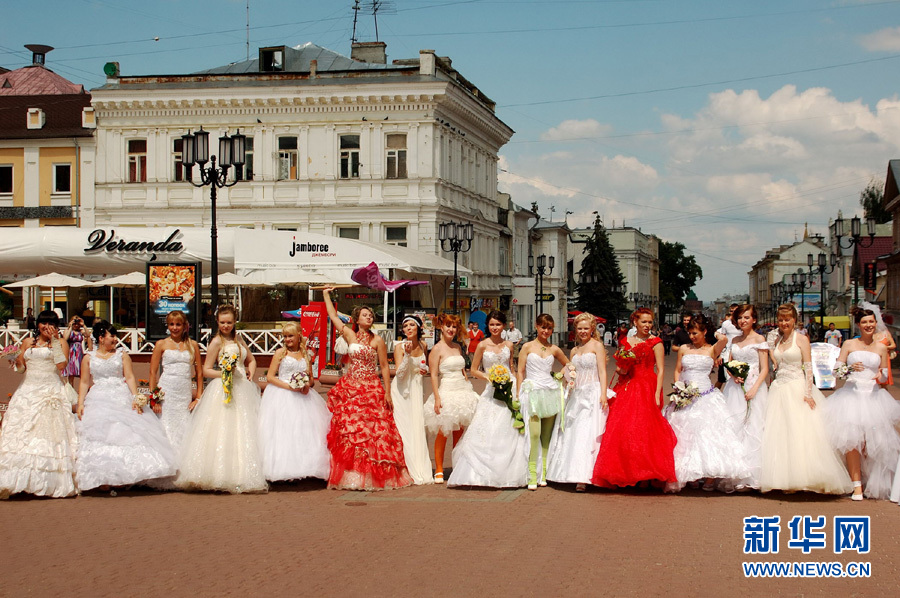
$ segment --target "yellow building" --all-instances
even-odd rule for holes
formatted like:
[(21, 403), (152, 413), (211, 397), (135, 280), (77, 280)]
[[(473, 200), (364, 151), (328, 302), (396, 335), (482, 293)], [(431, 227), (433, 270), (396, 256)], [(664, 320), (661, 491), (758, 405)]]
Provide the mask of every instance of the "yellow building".
[(95, 143), (93, 133), (96, 125), (90, 96), (81, 85), (70, 82), (44, 66), (46, 55), (52, 48), (48, 46), (28, 45), (33, 54), (33, 64), (0, 74), (0, 227), (25, 227), (77, 225), (84, 208), (90, 209), (93, 205)]

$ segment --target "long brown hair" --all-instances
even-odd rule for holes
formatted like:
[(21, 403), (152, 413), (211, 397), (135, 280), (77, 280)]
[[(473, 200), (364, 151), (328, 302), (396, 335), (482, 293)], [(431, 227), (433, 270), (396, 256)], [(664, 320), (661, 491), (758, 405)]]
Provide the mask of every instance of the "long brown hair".
[(218, 328), (218, 319), (220, 315), (230, 313), (233, 317), (235, 326), (232, 332), (234, 338), (226, 340), (231, 340), (248, 350), (248, 354), (250, 350), (246, 344), (240, 337), (237, 330), (238, 319), (236, 310), (234, 306), (229, 304), (224, 304), (219, 306), (216, 312), (216, 318), (217, 330), (214, 338), (221, 336), (223, 336)]

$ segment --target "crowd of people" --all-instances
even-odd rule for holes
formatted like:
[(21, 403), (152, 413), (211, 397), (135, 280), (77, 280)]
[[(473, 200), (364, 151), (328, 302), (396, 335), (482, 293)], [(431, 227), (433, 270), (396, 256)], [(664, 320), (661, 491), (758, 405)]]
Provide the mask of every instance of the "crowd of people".
[[(899, 501), (900, 406), (885, 389), (890, 372), (888, 344), (878, 340), (879, 316), (868, 308), (854, 312), (860, 337), (843, 342), (835, 372), (847, 381), (827, 400), (813, 383), (810, 340), (798, 331), (798, 314), (791, 303), (777, 309), (777, 329), (763, 337), (754, 305), (738, 305), (718, 330), (702, 316), (686, 316), (670, 336), (677, 356), (672, 394), (665, 398), (665, 339), (655, 333), (653, 312), (641, 307), (631, 315), (632, 331), (621, 337), (611, 360), (595, 316), (583, 312), (574, 317), (575, 345), (568, 353), (551, 342), (556, 322), (546, 313), (536, 317), (536, 338), (527, 342), (502, 311), (488, 313), (486, 334), (464, 329), (458, 315), (438, 314), (434, 322), (439, 337), (430, 351), (423, 340), (423, 321), (410, 315), (401, 322), (403, 338), (394, 345), (395, 376), (391, 376), (386, 342), (372, 330), (376, 314), (367, 307), (354, 308), (348, 325), (339, 317), (328, 287), (323, 290), (328, 317), (347, 348), (348, 368), (324, 399), (317, 391), (302, 329), (293, 322), (282, 326), (283, 346), (273, 356), (263, 393), (254, 382), (257, 360), (236, 332), (236, 310), (225, 304), (216, 313), (217, 332), (203, 358), (181, 311), (167, 315), (168, 336), (156, 344), (150, 364), (150, 397), (138, 392), (131, 360), (117, 345), (116, 328), (100, 319), (86, 339), (77, 321), (61, 334), (57, 314), (45, 310), (36, 319), (37, 334), (24, 342), (15, 365), (25, 376), (11, 400), (0, 434), (0, 498), (21, 492), (62, 498), (91, 490), (115, 491), (136, 485), (171, 491), (265, 492), (270, 482), (319, 477), (330, 489), (377, 490), (445, 483), (450, 487), (539, 488), (550, 482), (574, 485), (574, 489), (642, 487), (677, 493), (688, 485), (708, 491), (802, 491)], [(452, 438), (452, 472), (445, 478), (446, 449)], [(472, 388), (471, 377), (486, 381), (481, 395)], [(425, 397), (426, 377), (433, 391)]]

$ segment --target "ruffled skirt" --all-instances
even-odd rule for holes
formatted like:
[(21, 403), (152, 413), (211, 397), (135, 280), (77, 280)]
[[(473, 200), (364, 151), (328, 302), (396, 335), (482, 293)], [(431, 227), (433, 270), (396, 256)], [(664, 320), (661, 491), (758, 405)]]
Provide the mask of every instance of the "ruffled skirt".
[(455, 431), (468, 426), (471, 422), (478, 404), (479, 396), (474, 390), (470, 382), (460, 375), (442, 377), (439, 389), (441, 400), (441, 413), (435, 413), (435, 400), (432, 393), (424, 404), (424, 416), (426, 428), (430, 434), (441, 433), (445, 436), (449, 436)]
[(192, 414), (190, 427), (184, 439), (180, 470), (176, 483), (178, 487), (191, 491), (201, 490), (239, 493), (266, 492), (268, 488), (263, 471), (258, 435), (259, 388), (236, 370), (234, 377), (232, 401), (225, 405), (225, 392), (221, 379), (213, 379), (207, 386), (198, 405)]
[[(723, 482), (724, 489), (739, 488), (759, 488), (762, 459), (762, 442), (765, 426), (768, 401), (768, 389), (765, 383), (761, 384), (754, 397), (749, 403), (749, 411), (744, 389), (729, 377), (723, 391), (725, 406), (728, 413), (728, 423), (735, 432), (743, 448), (742, 455), (749, 472), (748, 476), (736, 480), (728, 479)], [(748, 384), (753, 384), (756, 380), (748, 379)]]
[(328, 488), (359, 490), (377, 490), (404, 487), (413, 483), (405, 466), (402, 441), (394, 421), (385, 404), (384, 389), (379, 378), (359, 382), (343, 376), (328, 394), (327, 406), (332, 415), (331, 428), (327, 436), (327, 443), (331, 456), (331, 470), (328, 482)]
[(520, 400), (522, 404), (523, 414), (527, 418), (534, 415), (540, 418), (554, 417), (560, 413), (563, 408), (564, 402), (564, 395), (562, 391), (559, 387), (548, 389), (535, 386), (532, 382), (526, 379), (522, 385), (522, 391), (520, 394)]
[(744, 449), (735, 431), (729, 424), (729, 415), (723, 394), (718, 389), (712, 389), (705, 395), (700, 397), (687, 407), (676, 410), (671, 402), (667, 410), (667, 418), (678, 440), (674, 450), (675, 471), (677, 482), (667, 484), (667, 491), (679, 492), (688, 482), (711, 478), (718, 478), (735, 483), (749, 476), (750, 471), (744, 458)]
[(84, 416), (76, 425), (79, 441), (76, 481), (80, 490), (84, 491), (103, 486), (126, 486), (175, 475), (177, 468), (177, 459), (160, 421), (147, 406), (140, 414), (131, 409), (133, 397), (124, 379), (118, 380), (107, 379), (94, 384), (85, 398)]
[(887, 499), (890, 494), (892, 482), (900, 455), (900, 438), (895, 427), (900, 421), (900, 404), (885, 390), (876, 385), (870, 390), (862, 389), (852, 382), (848, 382), (824, 401), (823, 410), (830, 441), (833, 447), (843, 454), (857, 449), (862, 456), (862, 473), (865, 495), (870, 498)]
[(263, 470), (266, 478), (271, 481), (298, 479), (310, 477), (327, 479), (330, 469), (330, 456), (327, 445), (327, 437), (331, 420), (331, 414), (326, 407), (325, 400), (311, 387), (306, 395), (269, 384), (263, 394), (259, 417), (259, 435), (262, 453)]
[(0, 498), (7, 498), (12, 494), (24, 492), (40, 496), (65, 497), (76, 495), (75, 472), (75, 457), (78, 445), (75, 428), (75, 417), (72, 413), (69, 400), (65, 393), (63, 384), (55, 374), (47, 374), (41, 382), (29, 378), (37, 378), (29, 370), (23, 383), (11, 398), (0, 431)]

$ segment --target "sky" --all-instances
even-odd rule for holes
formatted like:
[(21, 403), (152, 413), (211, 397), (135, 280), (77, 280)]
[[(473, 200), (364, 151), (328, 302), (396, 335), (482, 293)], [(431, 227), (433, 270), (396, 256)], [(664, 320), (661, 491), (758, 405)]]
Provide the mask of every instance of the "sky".
[[(378, 17), (378, 38), (387, 44), (388, 60), (417, 57), (419, 49), (432, 48), (497, 103), (497, 116), (517, 132), (501, 150), (499, 189), (523, 207), (537, 201), (542, 217), (587, 227), (597, 211), (607, 226), (633, 226), (664, 240), (684, 243), (705, 272), (694, 289), (703, 301), (728, 293), (747, 293), (749, 269), (770, 249), (802, 237), (804, 229), (824, 235), (830, 217), (860, 215), (859, 194), (870, 182), (884, 184), (888, 160), (900, 158), (900, 0), (755, 0), (396, 0), (385, 3)], [(89, 89), (103, 84), (102, 66), (109, 61), (119, 61), (123, 75), (191, 73), (247, 58), (247, 0), (46, 0), (42, 2), (6, 0), (0, 30), (0, 65), (13, 69), (31, 63), (25, 43), (54, 45), (46, 66)], [(250, 0), (250, 56), (261, 46), (312, 42), (349, 56), (353, 25), (353, 0)], [(359, 41), (375, 41), (374, 19), (363, 0), (356, 29)]]

